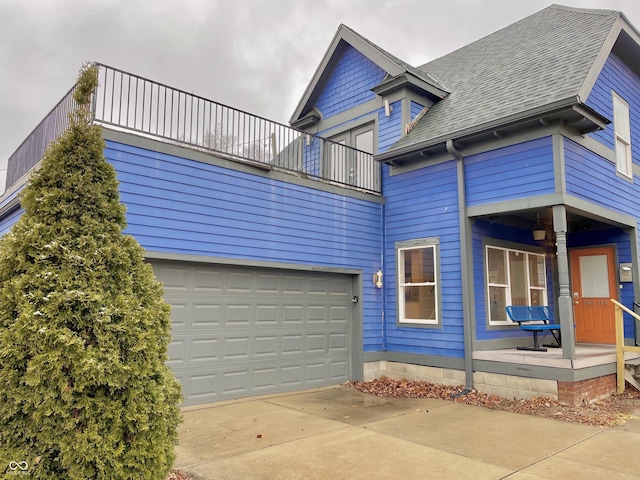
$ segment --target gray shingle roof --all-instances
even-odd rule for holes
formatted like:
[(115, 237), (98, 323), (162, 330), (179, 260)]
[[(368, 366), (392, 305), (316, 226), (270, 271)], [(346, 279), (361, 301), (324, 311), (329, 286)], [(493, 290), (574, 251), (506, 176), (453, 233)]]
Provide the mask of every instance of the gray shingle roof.
[(452, 138), (458, 133), (506, 118), (577, 96), (620, 13), (616, 11), (581, 9), (554, 5), (453, 52), (417, 68), (439, 80), (450, 94), (434, 105), (416, 125), (412, 131), (393, 146), (392, 150), (423, 144), (446, 137)]

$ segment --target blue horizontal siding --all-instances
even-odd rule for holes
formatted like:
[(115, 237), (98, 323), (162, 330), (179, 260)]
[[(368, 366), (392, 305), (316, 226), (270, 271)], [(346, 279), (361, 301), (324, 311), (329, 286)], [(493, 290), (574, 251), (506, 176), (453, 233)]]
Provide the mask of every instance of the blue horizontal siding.
[[(640, 219), (640, 186), (636, 175), (632, 182), (616, 175), (616, 167), (613, 163), (576, 143), (565, 139), (565, 169), (567, 192), (590, 202), (614, 211)], [(630, 241), (628, 234), (615, 230), (604, 230), (602, 231), (575, 233), (569, 236), (570, 246), (583, 246), (615, 243), (619, 262), (631, 262)], [(632, 285), (628, 284), (628, 288), (620, 291), (620, 298), (626, 305), (630, 305), (634, 302)], [(629, 315), (625, 314), (624, 318), (625, 328), (625, 335), (628, 339), (633, 337), (633, 322)]]
[(411, 113), (410, 117), (412, 121), (416, 118), (419, 113), (424, 109), (424, 106), (420, 104), (413, 101), (411, 101)]
[(553, 193), (555, 189), (553, 153), (551, 136), (534, 140), (471, 156), (465, 158), (465, 171), (467, 204), (471, 206), (494, 202), (523, 198), (548, 193)]
[(572, 141), (564, 139), (566, 187), (568, 193), (590, 201), (618, 212), (640, 218), (640, 190), (637, 177), (633, 178), (633, 183), (617, 175), (615, 165), (611, 162)]
[(402, 115), (402, 101), (398, 101), (391, 104), (392, 110), (387, 118), (384, 108), (378, 110), (378, 153), (381, 153), (385, 151), (400, 139), (402, 131), (401, 127)]
[(1, 236), (9, 232), (15, 223), (24, 212), (24, 208), (19, 208), (14, 211), (0, 219), (0, 236)]
[(325, 119), (373, 99), (377, 96), (370, 90), (383, 80), (385, 73), (380, 67), (348, 44), (341, 53), (321, 91), (314, 106), (323, 114)]
[[(385, 265), (386, 301), (385, 332), (387, 350), (411, 353), (459, 358), (464, 356), (464, 346), (462, 313), (460, 247), (456, 162), (447, 162), (390, 177), (387, 169), (383, 178), (386, 202), (385, 211)], [(439, 328), (419, 328), (396, 324), (397, 309), (396, 266), (395, 242), (434, 237), (439, 239), (442, 322)]]
[[(380, 204), (234, 170), (109, 141), (104, 154), (116, 169), (120, 184), (121, 200), (127, 207), (127, 233), (133, 235), (147, 250), (231, 258), (363, 270), (364, 279), (370, 279), (374, 272), (381, 268), (381, 222), (382, 208)], [(363, 281), (364, 351), (380, 350), (382, 346), (382, 293), (368, 281)]]

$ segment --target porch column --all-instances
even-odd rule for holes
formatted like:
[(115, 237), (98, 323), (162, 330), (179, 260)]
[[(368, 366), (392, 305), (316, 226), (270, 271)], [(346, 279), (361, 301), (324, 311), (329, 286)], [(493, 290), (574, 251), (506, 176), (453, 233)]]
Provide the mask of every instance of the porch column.
[(561, 327), (562, 348), (563, 358), (575, 360), (575, 337), (573, 313), (573, 297), (572, 299), (569, 277), (569, 262), (567, 250), (567, 227), (566, 210), (564, 205), (553, 206), (553, 224), (556, 241), (556, 248), (559, 288), (558, 307), (559, 319)]

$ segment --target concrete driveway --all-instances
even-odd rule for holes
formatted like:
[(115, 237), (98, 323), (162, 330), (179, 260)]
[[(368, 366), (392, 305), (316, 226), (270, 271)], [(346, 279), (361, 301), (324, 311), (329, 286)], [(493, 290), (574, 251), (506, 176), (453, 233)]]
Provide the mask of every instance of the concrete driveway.
[(640, 420), (630, 420), (626, 425), (608, 429), (566, 423), (553, 420), (492, 410), (433, 399), (384, 399), (364, 394), (347, 387), (341, 386), (317, 390), (242, 399), (196, 407), (185, 408), (175, 466), (202, 480), (289, 479), (321, 480), (356, 479), (494, 479), (509, 478), (515, 480), (554, 479), (640, 479)]

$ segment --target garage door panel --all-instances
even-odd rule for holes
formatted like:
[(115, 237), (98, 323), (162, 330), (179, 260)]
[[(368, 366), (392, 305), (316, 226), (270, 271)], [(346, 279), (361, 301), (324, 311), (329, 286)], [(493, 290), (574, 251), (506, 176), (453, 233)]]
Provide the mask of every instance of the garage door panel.
[(250, 293), (256, 289), (252, 288), (253, 280), (254, 276), (249, 273), (243, 273), (227, 272), (227, 291), (236, 293), (240, 292), (245, 293)]
[(329, 367), (330, 377), (331, 380), (339, 381), (343, 378), (349, 374), (348, 367), (348, 363), (345, 359), (341, 361), (337, 360), (330, 363)]
[(163, 265), (156, 268), (154, 265), (154, 270), (158, 278), (162, 281), (165, 293), (180, 292), (185, 292), (189, 290), (190, 283), (189, 278), (189, 269), (185, 267)]
[(302, 324), (302, 322), (304, 311), (303, 307), (299, 305), (283, 305), (283, 322), (290, 324)]
[(169, 359), (167, 362), (168, 365), (172, 367), (179, 365), (184, 364), (187, 359), (187, 341), (184, 339), (177, 338), (174, 336), (168, 346), (168, 355)]
[(184, 262), (155, 261), (153, 265), (159, 279), (165, 283), (165, 297), (172, 306), (172, 341), (169, 347), (169, 365), (183, 386), (185, 405), (202, 403), (260, 393), (267, 393), (342, 383), (350, 377), (351, 313), (351, 277), (338, 274), (282, 271), (273, 269), (220, 265), (191, 264)]
[(211, 292), (220, 292), (223, 288), (223, 277), (222, 272), (211, 269), (193, 269), (193, 291), (198, 293)]
[(234, 325), (242, 324), (249, 325), (252, 314), (250, 305), (242, 304), (227, 304), (226, 307), (225, 324), (230, 326)]
[(222, 361), (229, 361), (248, 360), (250, 356), (249, 349), (251, 341), (246, 337), (242, 337), (238, 338), (225, 338), (224, 342), (223, 354)]
[(196, 327), (201, 327), (203, 328), (217, 326), (221, 324), (221, 317), (220, 305), (208, 303), (191, 303), (185, 307), (191, 309), (191, 313), (186, 315), (191, 319), (190, 325)]
[(176, 328), (187, 327), (190, 317), (190, 313), (188, 305), (185, 303), (178, 303), (165, 298), (171, 306), (171, 313), (172, 327), (175, 331)]
[(255, 313), (255, 320), (256, 324), (264, 326), (267, 325), (276, 325), (278, 322), (278, 305), (257, 305)]
[(210, 338), (205, 337), (192, 340), (188, 343), (190, 352), (189, 360), (193, 362), (213, 362), (219, 359), (218, 351), (219, 347), (219, 339), (217, 336), (209, 337)]
[(279, 276), (274, 274), (257, 274), (257, 279), (256, 292), (263, 294), (277, 294), (280, 290), (281, 286), (279, 280)]
[(282, 343), (280, 342), (278, 336), (256, 336), (255, 341), (254, 357), (274, 357), (279, 354), (279, 350), (278, 345)]
[(328, 320), (327, 309), (327, 305), (309, 305), (307, 311), (307, 323), (324, 323)]
[(282, 342), (282, 354), (302, 354), (302, 334), (294, 334), (292, 335), (284, 335)]
[(311, 353), (316, 353), (325, 352), (326, 348), (326, 338), (325, 334), (307, 334), (306, 337), (306, 352)]
[(349, 312), (345, 306), (331, 306), (329, 310), (329, 323), (337, 327), (340, 325), (346, 326), (349, 322), (349, 318), (348, 316)]
[(304, 278), (300, 276), (296, 275), (285, 275), (283, 282), (283, 293), (292, 294), (302, 294), (304, 291)]

